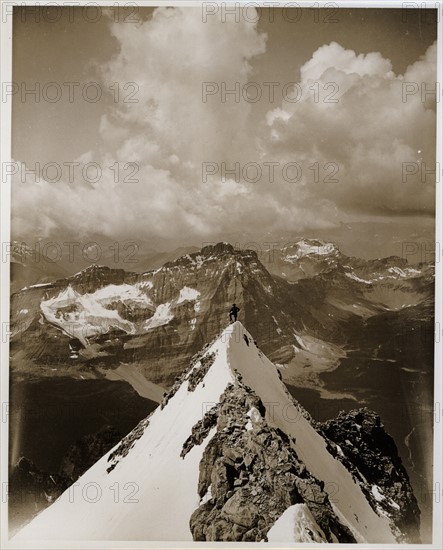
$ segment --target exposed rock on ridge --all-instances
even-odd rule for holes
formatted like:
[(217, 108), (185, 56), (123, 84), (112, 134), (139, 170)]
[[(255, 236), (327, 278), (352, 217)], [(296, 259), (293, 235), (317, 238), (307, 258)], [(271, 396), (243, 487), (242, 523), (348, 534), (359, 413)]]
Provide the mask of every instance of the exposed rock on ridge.
[(310, 475), (292, 447), (290, 438), (280, 430), (269, 426), (264, 417), (266, 408), (258, 397), (238, 379), (234, 385), (228, 386), (221, 398), (219, 405), (206, 414), (202, 422), (195, 426), (191, 438), (184, 444), (184, 452), (190, 447), (190, 443), (199, 444), (214, 424), (217, 416), (217, 432), (207, 445), (201, 461), (198, 491), (203, 503), (193, 514), (190, 521), (191, 531), (195, 541), (267, 541), (267, 532), (286, 509), (295, 503), (306, 503), (322, 532), (325, 542), (356, 542), (350, 530), (338, 521), (322, 482)]

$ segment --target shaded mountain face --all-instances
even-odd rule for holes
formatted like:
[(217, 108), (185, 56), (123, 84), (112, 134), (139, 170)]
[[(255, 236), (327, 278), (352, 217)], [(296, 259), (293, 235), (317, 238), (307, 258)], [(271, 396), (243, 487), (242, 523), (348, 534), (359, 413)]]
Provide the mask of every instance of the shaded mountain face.
[(8, 489), (8, 512), (10, 532), (15, 532), (42, 510), (51, 504), (88, 469), (110, 449), (120, 441), (121, 435), (114, 426), (105, 426), (96, 433), (85, 436), (72, 445), (64, 457), (59, 472), (46, 472), (39, 469), (29, 458), (21, 457), (11, 470)]
[[(25, 288), (11, 296), (12, 369), (19, 376), (30, 372), (54, 375), (53, 367), (62, 375), (102, 376), (122, 364), (160, 386), (170, 386), (190, 357), (225, 326), (231, 304), (235, 301), (240, 308), (239, 318), (250, 327), (262, 349), (277, 363), (291, 366), (284, 374), (292, 383), (298, 377), (300, 368), (313, 367), (313, 372), (334, 367), (352, 344), (353, 328), (365, 324), (367, 319), (390, 312), (433, 305), (433, 268), (425, 265), (409, 267), (398, 257), (369, 262), (343, 256), (332, 243), (302, 240), (298, 245), (276, 252), (274, 261), (264, 265), (252, 250), (239, 251), (226, 243), (205, 247), (201, 251), (183, 256), (155, 270), (140, 274), (93, 265), (73, 276)], [(282, 269), (288, 265), (288, 273)]]
[[(418, 518), (415, 500), (405, 470), (401, 467), (395, 446), (374, 414), (358, 411), (333, 423), (317, 426), (308, 414), (288, 393), (275, 366), (269, 361), (239, 321), (223, 331), (217, 339), (194, 357), (189, 368), (157, 409), (83, 474), (77, 482), (15, 535), (14, 542), (43, 540), (248, 541), (293, 542), (349, 542), (374, 543), (417, 542)], [(387, 484), (388, 470), (395, 473), (396, 486), (390, 489)], [(93, 485), (100, 490), (100, 498), (89, 496), (88, 489)], [(343, 442), (342, 423), (347, 427), (349, 438)], [(132, 492), (116, 496), (115, 487)], [(383, 459), (382, 466), (372, 459), (380, 455)]]
[(30, 460), (22, 456), (15, 465), (14, 469), (9, 478), (8, 493), (8, 517), (10, 534), (14, 533), (16, 529), (22, 526), (26, 523), (39, 512), (48, 506), (58, 498), (71, 484), (72, 480), (62, 474), (51, 474), (42, 471)]
[(351, 471), (369, 500), (380, 514), (386, 514), (394, 519), (399, 533), (405, 533), (407, 539), (416, 543), (420, 542), (419, 523), (420, 511), (411, 487), (407, 473), (398, 454), (394, 440), (385, 430), (379, 415), (365, 408), (347, 413), (340, 413), (337, 418), (315, 425), (320, 432), (329, 439), (331, 452)]

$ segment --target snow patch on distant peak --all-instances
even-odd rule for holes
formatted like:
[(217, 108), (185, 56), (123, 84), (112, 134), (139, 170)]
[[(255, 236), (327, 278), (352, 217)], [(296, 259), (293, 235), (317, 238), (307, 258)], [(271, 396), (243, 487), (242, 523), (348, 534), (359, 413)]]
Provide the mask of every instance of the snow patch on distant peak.
[(76, 277), (82, 274), (96, 271), (100, 269), (110, 269), (103, 265), (97, 264), (92, 264), (74, 274), (72, 277)]
[(153, 328), (159, 327), (168, 324), (174, 317), (171, 311), (171, 304), (169, 302), (162, 304), (158, 305), (154, 314), (151, 318), (146, 321), (143, 328), (147, 331)]
[(196, 301), (200, 296), (200, 292), (192, 288), (185, 286), (180, 291), (179, 297), (177, 301), (177, 304), (184, 303), (182, 302), (189, 301)]
[(358, 282), (370, 285), (372, 282), (361, 278), (356, 275), (352, 272), (347, 272), (346, 271), (345, 276)]
[(142, 289), (146, 289), (149, 290), (153, 288), (153, 282), (150, 280), (144, 280), (138, 283), (137, 284), (138, 288)]
[(120, 284), (120, 285), (111, 284), (97, 290), (92, 294), (96, 300), (102, 303), (110, 303), (116, 301), (132, 301), (144, 306), (152, 306), (153, 304), (149, 297), (144, 293), (140, 291), (141, 285)]
[(387, 268), (389, 272), (403, 278), (411, 278), (420, 276), (422, 274), (421, 271), (413, 268), (406, 268), (402, 269), (398, 267), (394, 266), (394, 267)]
[(26, 286), (21, 289), (22, 291), (34, 288), (40, 288), (49, 287), (53, 285), (53, 283), (39, 283), (30, 286)]
[[(287, 254), (284, 259), (288, 262), (292, 262), (298, 260), (303, 257), (311, 255), (324, 256), (332, 254), (337, 252), (336, 246), (332, 243), (324, 243), (320, 241), (316, 242), (311, 242), (307, 240), (302, 240), (293, 245), (297, 248), (293, 254)], [(285, 253), (287, 250), (285, 248)]]

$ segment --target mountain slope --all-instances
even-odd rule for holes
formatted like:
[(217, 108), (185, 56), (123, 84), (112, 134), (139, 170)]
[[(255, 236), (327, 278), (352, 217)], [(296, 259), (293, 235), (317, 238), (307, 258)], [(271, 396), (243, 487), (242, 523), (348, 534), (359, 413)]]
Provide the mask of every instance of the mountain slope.
[(143, 540), (266, 540), (271, 527), (271, 540), (283, 536), (295, 542), (351, 542), (386, 543), (404, 540), (405, 536), (387, 512), (379, 513), (372, 501), (366, 497), (358, 481), (330, 449), (331, 443), (316, 430), (309, 416), (292, 398), (281, 381), (277, 369), (256, 346), (253, 339), (239, 321), (226, 328), (216, 340), (195, 357), (190, 368), (174, 386), (158, 408), (91, 468), (49, 508), (36, 517), (13, 538), (18, 541), (44, 539)]

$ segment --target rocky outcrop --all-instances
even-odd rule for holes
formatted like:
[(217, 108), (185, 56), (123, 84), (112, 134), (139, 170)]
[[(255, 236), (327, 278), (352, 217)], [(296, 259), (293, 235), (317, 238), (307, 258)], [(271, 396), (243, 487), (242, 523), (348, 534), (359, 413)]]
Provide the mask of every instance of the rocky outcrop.
[(116, 466), (120, 460), (128, 454), (130, 450), (135, 444), (137, 440), (141, 438), (146, 428), (149, 424), (149, 419), (152, 413), (147, 417), (140, 421), (138, 425), (126, 436), (121, 440), (117, 448), (110, 454), (108, 458), (108, 462), (111, 462), (110, 466), (106, 469), (108, 473), (112, 471)]
[(189, 451), (196, 445), (200, 445), (207, 436), (212, 428), (217, 425), (218, 415), (218, 410), (219, 406), (217, 404), (205, 414), (203, 418), (193, 426), (191, 433), (188, 439), (184, 442), (182, 451), (180, 455), (183, 459)]
[(265, 408), (260, 399), (238, 379), (234, 385), (228, 386), (221, 398), (219, 405), (213, 409), (194, 427), (192, 436), (184, 443), (183, 457), (193, 444), (199, 444), (214, 425), (217, 417), (216, 432), (206, 447), (200, 465), (198, 492), (202, 500), (199, 508), (191, 515), (190, 526), (194, 541), (266, 541), (268, 531), (287, 508), (296, 503), (306, 503), (324, 535), (325, 542), (355, 542), (350, 530), (339, 522), (332, 508), (322, 482), (310, 475), (294, 450), (292, 441), (280, 430), (270, 426), (264, 418)]
[(399, 542), (420, 543), (420, 511), (410, 483), (408, 475), (399, 456), (395, 442), (385, 430), (379, 415), (372, 411), (363, 408), (346, 413), (342, 412), (336, 419), (317, 424), (318, 429), (330, 442), (330, 450), (347, 468), (355, 477), (375, 511), (388, 517)]
[(201, 382), (211, 366), (214, 362), (216, 357), (215, 352), (211, 354), (207, 354), (203, 356), (199, 359), (198, 363), (191, 371), (187, 377), (188, 383), (188, 391), (194, 391), (197, 385)]
[(181, 375), (177, 376), (171, 388), (163, 394), (163, 397), (160, 403), (160, 408), (163, 409), (181, 386), (185, 380), (188, 380), (188, 391), (193, 391), (200, 381), (202, 380), (214, 361), (216, 356), (214, 353), (208, 354), (206, 353), (208, 349), (212, 344), (212, 342), (206, 345), (197, 353), (193, 356), (187, 369), (183, 371)]
[(121, 440), (122, 435), (114, 426), (105, 426), (95, 434), (89, 434), (83, 437), (75, 444), (71, 447), (63, 458), (60, 470), (60, 474), (68, 477), (75, 481), (87, 470), (113, 447)]

